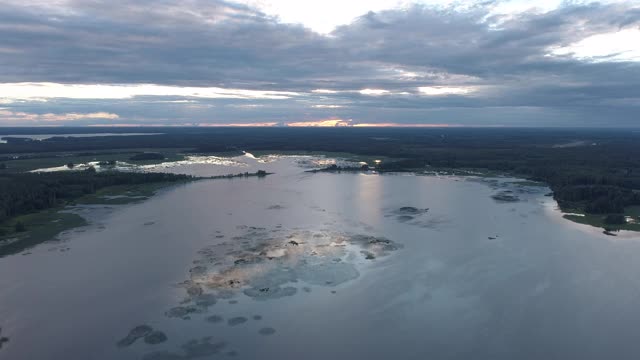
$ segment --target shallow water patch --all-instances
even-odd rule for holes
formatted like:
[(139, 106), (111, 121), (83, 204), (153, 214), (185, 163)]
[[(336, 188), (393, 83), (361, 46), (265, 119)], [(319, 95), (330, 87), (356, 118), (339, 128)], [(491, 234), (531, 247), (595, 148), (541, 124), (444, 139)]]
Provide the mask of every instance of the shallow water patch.
[[(194, 261), (194, 266), (190, 271), (190, 278), (179, 285), (185, 289), (187, 296), (182, 306), (170, 310), (167, 315), (177, 317), (183, 317), (216, 303), (212, 299), (232, 298), (242, 294), (255, 300), (270, 300), (296, 295), (299, 289), (294, 285), (300, 281), (311, 285), (328, 286), (336, 286), (358, 278), (360, 274), (356, 264), (360, 261), (369, 261), (388, 255), (402, 246), (386, 238), (360, 234), (353, 234), (328, 231), (318, 231), (283, 229), (280, 225), (270, 229), (262, 227), (240, 226), (236, 228), (244, 232), (228, 241), (206, 247), (198, 251), (199, 258)], [(201, 301), (203, 297), (209, 298), (208, 304)], [(191, 308), (184, 304), (194, 303)]]

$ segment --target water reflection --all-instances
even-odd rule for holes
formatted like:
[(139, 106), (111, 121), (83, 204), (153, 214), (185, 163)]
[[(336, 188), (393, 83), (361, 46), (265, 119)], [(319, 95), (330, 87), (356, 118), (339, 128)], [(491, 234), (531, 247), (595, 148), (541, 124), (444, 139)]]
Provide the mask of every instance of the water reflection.
[[(47, 244), (31, 250), (31, 254), (6, 257), (0, 261), (0, 335), (11, 338), (0, 350), (7, 359), (190, 359), (217, 356), (244, 359), (334, 358), (403, 359), (531, 359), (564, 358), (570, 359), (635, 358), (640, 349), (634, 332), (640, 324), (640, 261), (640, 241), (614, 241), (599, 232), (586, 232), (547, 209), (554, 200), (544, 196), (546, 188), (521, 186), (513, 179), (479, 179), (422, 176), (303, 173), (310, 158), (276, 157), (263, 161), (246, 156), (233, 159), (250, 172), (259, 167), (277, 174), (268, 177), (191, 183), (164, 192), (141, 204), (103, 209), (92, 226), (65, 235), (65, 252), (47, 250), (61, 244)], [(212, 175), (235, 165), (184, 164), (168, 170)], [(509, 190), (519, 201), (505, 202), (491, 196)]]
[[(378, 175), (366, 174), (360, 174), (356, 176), (352, 185), (352, 191), (357, 194), (356, 203), (358, 204), (359, 218), (380, 218), (382, 209), (381, 206), (381, 191), (380, 189), (381, 183), (374, 178)], [(369, 224), (376, 227), (379, 224)]]

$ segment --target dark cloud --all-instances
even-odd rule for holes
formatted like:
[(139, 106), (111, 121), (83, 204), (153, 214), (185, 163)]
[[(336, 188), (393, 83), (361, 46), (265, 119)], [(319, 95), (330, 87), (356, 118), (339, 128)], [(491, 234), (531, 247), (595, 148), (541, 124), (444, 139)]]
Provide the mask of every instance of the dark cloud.
[[(25, 82), (46, 82), (92, 84), (157, 84), (181, 86), (200, 86), (297, 92), (301, 95), (284, 100), (187, 99), (191, 102), (175, 102), (182, 97), (158, 97), (117, 100), (76, 100), (62, 99), (8, 103), (0, 106), (17, 111), (37, 113), (89, 113), (103, 111), (120, 115), (119, 121), (178, 122), (250, 122), (311, 120), (329, 117), (351, 118), (361, 122), (422, 122), (476, 124), (637, 126), (640, 92), (640, 62), (589, 62), (568, 56), (547, 56), (553, 46), (565, 46), (592, 35), (640, 26), (640, 9), (629, 4), (566, 5), (547, 13), (528, 12), (505, 15), (491, 15), (492, 3), (480, 3), (463, 11), (422, 6), (366, 14), (325, 37), (299, 25), (288, 25), (247, 6), (217, 0), (155, 0), (131, 1), (75, 0), (48, 7), (11, 3), (0, 8), (0, 83)], [(426, 96), (417, 89), (426, 86), (462, 87), (476, 89), (466, 95)], [(372, 96), (357, 92), (364, 89), (387, 89), (387, 94)], [(311, 93), (315, 89), (333, 89), (336, 93)]]

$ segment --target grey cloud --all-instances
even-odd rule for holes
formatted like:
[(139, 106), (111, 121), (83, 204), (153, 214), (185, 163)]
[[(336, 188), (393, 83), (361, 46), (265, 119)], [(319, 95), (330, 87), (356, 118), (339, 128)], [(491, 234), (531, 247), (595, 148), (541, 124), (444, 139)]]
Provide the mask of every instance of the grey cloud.
[[(589, 63), (571, 58), (545, 56), (551, 46), (567, 45), (593, 34), (640, 26), (640, 9), (627, 4), (601, 5), (567, 5), (551, 12), (488, 17), (492, 3), (479, 4), (466, 11), (440, 10), (423, 6), (365, 14), (351, 24), (339, 27), (328, 38), (300, 26), (283, 24), (257, 10), (230, 2), (211, 0), (112, 1), (94, 0), (73, 0), (56, 9), (11, 5), (0, 7), (0, 82), (118, 83), (123, 84), (144, 83), (289, 91), (305, 93), (296, 99), (270, 101), (196, 100), (192, 103), (163, 103), (143, 98), (121, 101), (84, 101), (57, 99), (44, 103), (18, 103), (2, 106), (42, 113), (58, 109), (60, 113), (110, 111), (132, 121), (200, 121), (221, 122), (314, 119), (333, 116), (357, 119), (362, 122), (425, 122), (449, 113), (459, 123), (473, 124), (493, 118), (506, 124), (542, 124), (546, 116), (571, 125), (594, 125), (607, 116), (613, 125), (636, 125), (637, 107), (633, 102), (620, 102), (615, 99), (640, 97), (640, 67), (638, 63), (605, 62)], [(418, 86), (475, 86), (479, 91), (469, 96), (430, 97), (418, 94)], [(378, 97), (362, 95), (356, 91), (365, 88), (389, 90), (392, 94)], [(315, 94), (310, 91), (320, 88), (342, 90), (333, 94)], [(340, 104), (341, 108), (313, 108), (313, 104)]]

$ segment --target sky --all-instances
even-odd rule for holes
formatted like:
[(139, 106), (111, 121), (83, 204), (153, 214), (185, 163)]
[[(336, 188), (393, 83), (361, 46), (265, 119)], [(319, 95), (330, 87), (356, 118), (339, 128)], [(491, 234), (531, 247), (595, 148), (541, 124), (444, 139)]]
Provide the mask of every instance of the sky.
[(0, 0), (0, 126), (459, 126), (640, 127), (640, 0), (590, 2), (579, 0), (489, 0), (469, 1), (447, 0), (108, 0)]

